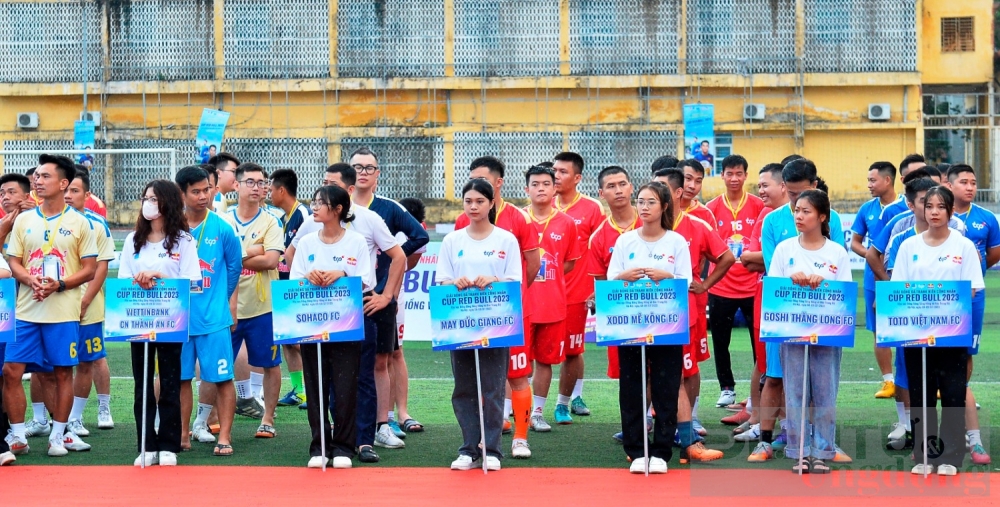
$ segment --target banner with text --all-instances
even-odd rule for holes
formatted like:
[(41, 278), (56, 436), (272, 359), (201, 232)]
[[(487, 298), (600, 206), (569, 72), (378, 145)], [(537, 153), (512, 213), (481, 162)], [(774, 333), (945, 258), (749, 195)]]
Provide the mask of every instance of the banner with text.
[(359, 341), (364, 340), (364, 324), (362, 283), (360, 277), (343, 277), (327, 287), (318, 287), (305, 280), (277, 280), (271, 281), (273, 308), (273, 339), (275, 344), (295, 344), (327, 342)]
[(679, 345), (688, 344), (690, 340), (688, 317), (688, 281), (684, 279), (668, 279), (657, 282), (645, 279), (634, 282), (616, 280), (595, 282), (596, 322), (597, 345)]
[(790, 278), (764, 277), (760, 332), (760, 341), (843, 347), (853, 347), (857, 306), (857, 282), (825, 281), (815, 289), (794, 284)]
[(495, 282), (481, 290), (474, 287), (459, 291), (454, 285), (439, 285), (430, 287), (429, 291), (432, 343), (433, 350), (447, 350), (519, 346), (524, 344), (523, 319), (520, 282)]
[(876, 345), (880, 347), (969, 347), (973, 345), (971, 313), (972, 309), (971, 281), (882, 281), (876, 282)]
[(0, 279), (0, 343), (10, 343), (16, 341), (16, 327), (15, 314), (17, 295), (17, 286), (18, 284), (14, 278), (7, 278), (5, 279)]
[(173, 343), (182, 343), (188, 341), (190, 280), (184, 279), (159, 279), (151, 289), (144, 289), (131, 279), (107, 279), (105, 286), (105, 309), (104, 340), (111, 341)]

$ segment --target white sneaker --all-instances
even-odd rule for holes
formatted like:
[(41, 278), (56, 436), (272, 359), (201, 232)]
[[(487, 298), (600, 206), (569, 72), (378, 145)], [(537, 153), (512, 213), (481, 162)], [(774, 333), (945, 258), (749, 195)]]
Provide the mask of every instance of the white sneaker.
[(646, 465), (646, 457), (641, 457), (633, 459), (629, 469), (630, 473), (637, 474), (644, 474)]
[(85, 442), (77, 435), (76, 435), (67, 429), (64, 435), (63, 444), (67, 450), (77, 452), (83, 452), (91, 450), (91, 445)]
[(20, 437), (15, 435), (12, 430), (8, 430), (7, 436), (5, 437), (5, 441), (10, 449), (10, 452), (15, 455), (20, 455), (27, 454), (30, 449), (26, 437)]
[(746, 431), (742, 433), (738, 434), (734, 436), (734, 440), (740, 442), (744, 442), (759, 441), (761, 436), (760, 429), (760, 424), (754, 424)]
[(893, 424), (893, 428), (887, 436), (887, 445), (894, 450), (900, 450), (904, 448), (906, 443), (906, 433), (905, 426), (897, 422)]
[(462, 454), (458, 456), (458, 458), (452, 462), (450, 466), (451, 470), (456, 470), (465, 471), (470, 470), (477, 467), (475, 465), (476, 461), (470, 456)]
[(487, 471), (497, 471), (501, 470), (501, 464), (500, 460), (496, 457), (492, 456), (487, 456), (486, 461)]
[(947, 464), (942, 464), (937, 467), (937, 474), (940, 476), (954, 476), (959, 472), (955, 466)]
[(11, 452), (0, 453), (0, 466), (5, 466), (10, 465), (16, 461), (15, 455)]
[(28, 437), (47, 436), (51, 433), (52, 425), (51, 421), (44, 423), (40, 423), (33, 419), (25, 423), (25, 436)]
[(731, 405), (735, 403), (735, 392), (731, 390), (722, 390), (720, 397), (716, 403), (716, 407), (725, 407)]
[(109, 407), (99, 406), (98, 417), (98, 428), (103, 430), (110, 429), (114, 429), (114, 422)]
[(154, 452), (147, 452), (139, 455), (134, 461), (134, 466), (138, 467), (143, 465), (143, 461), (145, 461), (144, 465), (147, 466), (155, 465), (159, 463), (158, 453)]
[(393, 449), (405, 448), (405, 443), (394, 434), (391, 428), (388, 424), (383, 424), (376, 433), (374, 443), (377, 446)]
[(531, 451), (529, 446), (527, 440), (521, 439), (513, 439), (512, 446), (512, 457), (520, 459), (526, 459), (531, 457)]
[(191, 436), (201, 443), (212, 443), (216, 441), (216, 439), (209, 429), (206, 423), (202, 422), (196, 422), (192, 427), (192, 434)]
[(57, 439), (50, 439), (48, 445), (48, 449), (47, 454), (51, 457), (60, 457), (65, 456), (69, 453), (63, 442)]
[(159, 466), (177, 466), (177, 456), (175, 453), (167, 451), (161, 451), (159, 454)]
[(352, 468), (353, 464), (351, 458), (344, 456), (337, 456), (332, 459), (333, 469), (348, 469)]
[(308, 460), (307, 468), (317, 469), (321, 469), (329, 460), (322, 456), (313, 456)]
[(649, 474), (663, 474), (667, 473), (668, 469), (666, 461), (661, 458), (655, 457), (651, 457), (649, 460)]
[(81, 420), (71, 420), (67, 426), (67, 430), (79, 436), (84, 437), (89, 436), (90, 432), (84, 426)]
[(934, 465), (929, 464), (925, 466), (923, 463), (915, 465), (911, 470), (911, 473), (915, 475), (925, 475), (925, 474), (929, 475), (934, 473)]
[(542, 414), (534, 413), (530, 419), (530, 427), (532, 431), (539, 432), (550, 432), (552, 428), (544, 419)]

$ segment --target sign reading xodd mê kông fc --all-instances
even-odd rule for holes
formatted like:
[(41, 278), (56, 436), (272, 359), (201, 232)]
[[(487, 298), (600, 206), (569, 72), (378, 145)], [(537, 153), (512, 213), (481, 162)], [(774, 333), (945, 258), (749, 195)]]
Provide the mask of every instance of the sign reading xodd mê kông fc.
[(596, 281), (595, 287), (596, 323), (597, 345), (684, 345), (690, 342), (688, 311), (688, 281), (684, 279), (667, 279), (655, 282), (646, 278), (633, 282), (616, 280), (610, 281)]

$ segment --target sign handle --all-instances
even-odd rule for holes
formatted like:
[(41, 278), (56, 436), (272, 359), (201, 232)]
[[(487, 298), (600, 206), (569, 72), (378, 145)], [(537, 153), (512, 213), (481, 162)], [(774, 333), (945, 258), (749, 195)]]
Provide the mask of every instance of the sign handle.
[(922, 411), (922, 419), (923, 433), (922, 437), (923, 455), (923, 475), (925, 480), (929, 474), (928, 465), (928, 445), (929, 441), (928, 437), (927, 418), (927, 408), (929, 397), (927, 390), (927, 368), (926, 347), (921, 347), (922, 361), (922, 392), (924, 397)]
[(482, 389), (480, 366), (479, 350), (478, 348), (474, 350), (476, 372), (477, 388), (479, 404), (479, 418), (481, 434), (480, 445), (482, 456), (482, 465), (484, 474), (488, 473), (486, 448), (485, 447), (485, 433), (484, 410), (484, 401)]
[(648, 478), (649, 470), (648, 428), (646, 428), (646, 417), (647, 399), (646, 395), (647, 391), (646, 360), (646, 344), (641, 345), (641, 380), (642, 404), (643, 412), (642, 416), (643, 430), (642, 436), (643, 440), (643, 447), (645, 464), (644, 469), (644, 473)]
[(327, 463), (325, 435), (329, 427), (326, 421), (326, 415), (324, 405), (323, 375), (322, 360), (322, 351), (321, 344), (317, 342), (317, 362), (319, 394), (319, 424), (321, 428), (320, 434), (321, 440), (321, 453), (323, 460), (322, 471), (325, 472)]
[(146, 465), (146, 455), (147, 423), (147, 414), (148, 394), (147, 396), (149, 365), (148, 367), (149, 351), (149, 342), (145, 341), (143, 345), (143, 377), (142, 400), (142, 419), (141, 434), (140, 457), (140, 468), (144, 469)]
[(804, 354), (804, 369), (803, 388), (800, 426), (799, 443), (799, 473), (800, 477), (804, 473), (803, 466), (806, 459), (803, 455), (804, 451), (804, 442), (806, 423), (806, 417), (808, 393), (809, 365), (810, 345), (806, 343)]

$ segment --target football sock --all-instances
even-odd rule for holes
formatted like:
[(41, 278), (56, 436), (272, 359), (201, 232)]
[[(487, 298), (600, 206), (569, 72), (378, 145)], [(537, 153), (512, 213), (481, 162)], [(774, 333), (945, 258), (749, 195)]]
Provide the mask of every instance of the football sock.
[(106, 395), (98, 394), (97, 396), (100, 408), (110, 408), (110, 401), (111, 397), (110, 394)]
[(557, 396), (557, 404), (560, 405), (569, 405), (571, 401), (571, 399), (569, 396), (565, 396), (561, 394)]
[(89, 398), (74, 397), (71, 412), (69, 417), (69, 421), (81, 420), (86, 406)]
[(909, 424), (908, 415), (905, 408), (905, 404), (902, 402), (896, 402), (896, 406), (898, 422), (901, 425), (908, 428)]
[(250, 377), (250, 385), (252, 389), (253, 396), (257, 397), (261, 396), (263, 385), (263, 381), (264, 375), (261, 373), (251, 372)]
[(905, 413), (905, 427), (906, 431), (912, 431), (910, 417), (911, 419), (911, 410), (906, 408)]
[(972, 430), (967, 431), (967, 436), (968, 434), (970, 446), (982, 445), (981, 435), (981, 431), (978, 429)]
[(533, 409), (534, 413), (538, 413), (539, 414), (544, 413), (544, 410), (546, 402), (546, 397), (543, 397), (535, 395), (533, 398), (534, 402), (533, 403)]
[(394, 421), (394, 411), (390, 410), (389, 412), (388, 410), (388, 420), (392, 421), (393, 419)]
[(16, 436), (23, 438), (26, 438), (26, 432), (25, 423), (11, 423), (11, 433)]
[(570, 397), (574, 399), (582, 396), (583, 386), (584, 380), (579, 378), (575, 383), (573, 391)]
[(769, 444), (773, 443), (773, 430), (761, 430), (761, 441)]
[(195, 424), (203, 423), (207, 425), (207, 421), (209, 417), (213, 407), (212, 405), (202, 403), (198, 403), (197, 413), (196, 417)]
[(49, 437), (50, 440), (62, 441), (65, 434), (65, 431), (67, 424), (66, 422), (59, 422), (53, 421), (53, 427)]
[(512, 400), (508, 398), (505, 398), (504, 403), (504, 417), (508, 419), (511, 415), (512, 411)]
[(745, 409), (748, 413), (752, 413), (752, 399), (748, 398), (747, 401), (747, 403)]
[(32, 402), (33, 415), (33, 419), (37, 422), (41, 424), (48, 424), (47, 412), (44, 403), (36, 403)]
[(237, 394), (239, 399), (245, 399), (252, 398), (252, 393), (250, 384), (250, 380), (244, 380), (240, 381), (236, 381), (235, 383)]
[(894, 376), (892, 373), (888, 373), (883, 375), (883, 381), (886, 381), (891, 382), (894, 380)]
[(699, 420), (698, 413), (698, 409), (700, 400), (700, 396), (696, 396), (695, 399), (694, 403), (692, 407), (692, 420)]
[(295, 371), (290, 373), (290, 379), (293, 390), (297, 393), (304, 393), (303, 375), (303, 371)]
[(517, 390), (512, 391), (512, 404), (515, 428), (513, 439), (527, 439), (529, 424), (532, 408), (532, 397), (530, 387), (529, 389)]

